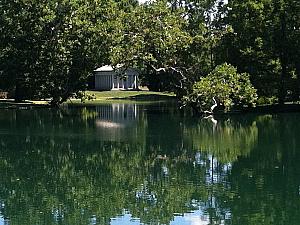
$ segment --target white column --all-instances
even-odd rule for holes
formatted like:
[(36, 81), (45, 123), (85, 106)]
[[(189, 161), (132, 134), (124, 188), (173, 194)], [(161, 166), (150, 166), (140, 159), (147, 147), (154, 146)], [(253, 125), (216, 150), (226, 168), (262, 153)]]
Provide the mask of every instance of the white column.
[(134, 89), (137, 89), (137, 77), (138, 76), (134, 75)]

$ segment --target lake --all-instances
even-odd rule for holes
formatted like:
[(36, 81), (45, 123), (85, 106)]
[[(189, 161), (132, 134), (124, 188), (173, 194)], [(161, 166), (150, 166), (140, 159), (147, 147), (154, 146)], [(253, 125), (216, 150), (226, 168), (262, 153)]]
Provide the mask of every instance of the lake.
[(92, 106), (66, 106), (61, 109), (0, 109), (0, 224), (10, 225), (57, 224), (84, 225), (101, 224), (124, 225), (153, 224), (192, 225), (224, 224), (237, 225), (295, 225), (300, 223), (300, 113), (264, 115), (253, 114), (222, 116), (203, 118), (192, 116), (187, 112), (179, 112), (176, 106), (164, 103), (155, 104), (112, 104)]

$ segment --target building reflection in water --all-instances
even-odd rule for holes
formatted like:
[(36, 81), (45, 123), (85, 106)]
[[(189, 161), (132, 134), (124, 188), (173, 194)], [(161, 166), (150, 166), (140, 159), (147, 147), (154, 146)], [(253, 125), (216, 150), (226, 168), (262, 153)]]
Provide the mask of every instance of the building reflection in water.
[(140, 113), (136, 104), (121, 104), (115, 103), (117, 104), (104, 105), (100, 105), (95, 108), (97, 116), (96, 115), (95, 122), (97, 132), (101, 137), (102, 140), (112, 141), (116, 141), (135, 140), (133, 141), (141, 140), (145, 131), (145, 126), (146, 120), (143, 120), (143, 115)]
[(101, 105), (96, 107), (96, 111), (98, 115), (98, 119), (97, 117), (96, 122), (97, 127), (106, 128), (123, 128), (135, 122), (138, 116), (137, 105), (135, 104), (112, 104), (110, 105)]

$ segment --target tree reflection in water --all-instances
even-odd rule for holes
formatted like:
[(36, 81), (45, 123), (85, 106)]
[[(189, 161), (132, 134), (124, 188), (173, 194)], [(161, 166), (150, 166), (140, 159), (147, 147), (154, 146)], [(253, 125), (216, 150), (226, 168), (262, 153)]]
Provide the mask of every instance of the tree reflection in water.
[[(297, 135), (299, 114), (275, 116), (250, 116), (223, 118), (215, 118), (218, 122), (215, 128), (210, 121), (180, 116), (170, 105), (125, 105), (115, 106), (107, 105), (94, 107), (67, 108), (62, 110), (38, 109), (26, 111), (18, 110), (0, 111), (1, 134), (0, 139), (0, 185), (1, 215), (9, 220), (8, 224), (110, 224), (113, 218), (120, 218), (112, 224), (121, 224), (124, 218), (136, 218), (135, 223), (154, 224), (186, 223), (191, 224), (196, 221), (201, 224), (295, 224), (299, 220), (299, 182), (296, 178), (300, 173), (298, 165), (300, 157), (297, 149), (300, 145)], [(99, 120), (123, 125), (116, 127), (99, 126)]]

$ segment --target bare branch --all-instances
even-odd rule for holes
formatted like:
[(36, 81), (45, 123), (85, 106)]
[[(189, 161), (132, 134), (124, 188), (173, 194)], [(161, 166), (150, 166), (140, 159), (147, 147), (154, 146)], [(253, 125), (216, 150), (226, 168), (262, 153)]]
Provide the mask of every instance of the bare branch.
[(155, 68), (152, 64), (151, 66), (156, 72), (160, 72), (161, 71), (166, 72), (167, 68), (161, 67), (163, 68)]

